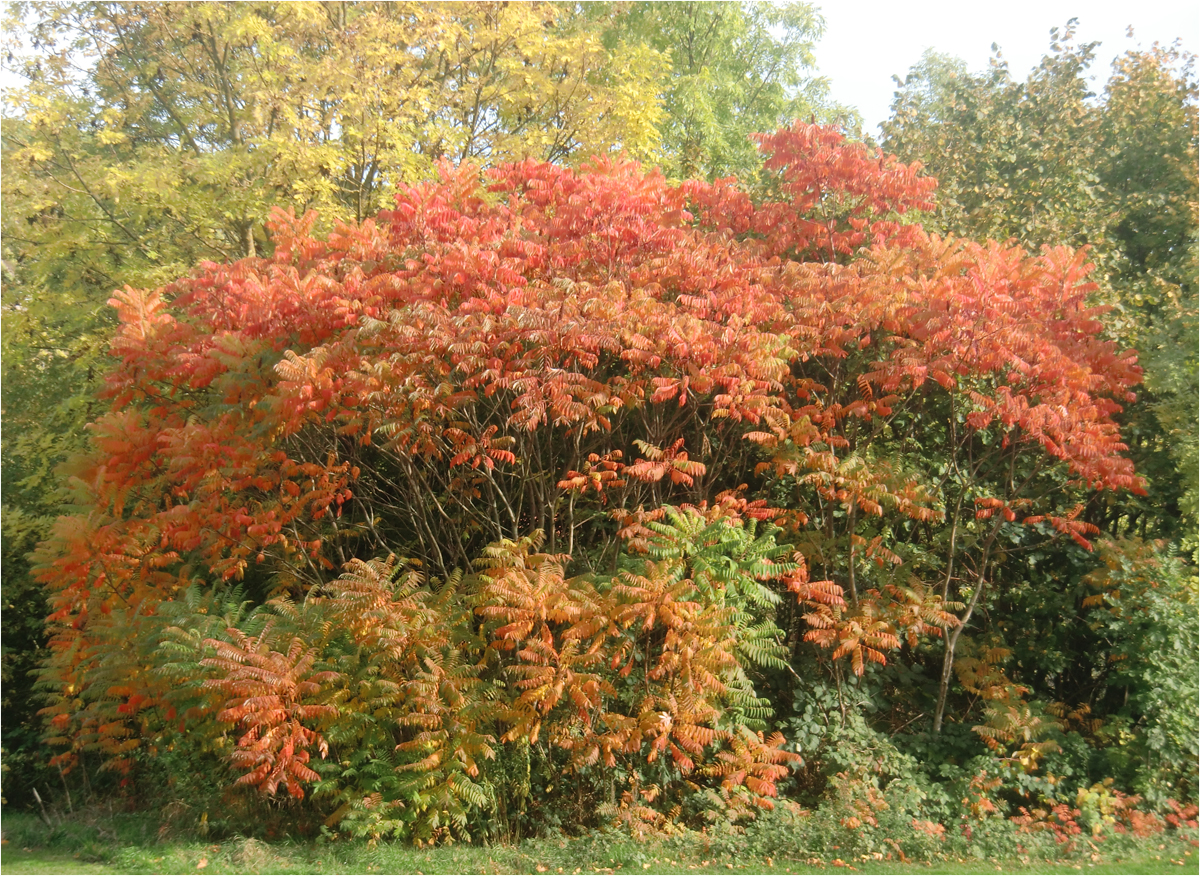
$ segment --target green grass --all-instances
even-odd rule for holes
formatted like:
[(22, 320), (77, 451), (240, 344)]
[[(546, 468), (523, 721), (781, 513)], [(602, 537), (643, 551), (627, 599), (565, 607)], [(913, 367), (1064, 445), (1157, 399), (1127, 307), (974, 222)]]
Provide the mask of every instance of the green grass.
[(100, 874), (117, 873), (114, 869), (105, 865), (83, 862), (69, 854), (41, 849), (14, 849), (6, 845), (0, 852), (0, 872), (19, 874)]
[(1123, 858), (1082, 848), (1082, 855), (1067, 861), (953, 859), (929, 866), (875, 858), (847, 860), (814, 857), (787, 859), (749, 856), (719, 857), (706, 851), (707, 840), (700, 834), (639, 842), (621, 833), (594, 833), (583, 837), (531, 840), (515, 846), (489, 847), (454, 845), (425, 850), (387, 843), (348, 842), (330, 843), (285, 841), (273, 843), (238, 837), (212, 842), (163, 835), (145, 816), (105, 816), (66, 822), (51, 830), (31, 815), (5, 814), (3, 820), (4, 844), (0, 853), (0, 874), (84, 873), (178, 873), (201, 874), (242, 873), (412, 873), (651, 874), (820, 873), (907, 874), (1082, 873), (1103, 874), (1126, 873), (1197, 874), (1197, 852), (1191, 842), (1168, 834), (1123, 848)]

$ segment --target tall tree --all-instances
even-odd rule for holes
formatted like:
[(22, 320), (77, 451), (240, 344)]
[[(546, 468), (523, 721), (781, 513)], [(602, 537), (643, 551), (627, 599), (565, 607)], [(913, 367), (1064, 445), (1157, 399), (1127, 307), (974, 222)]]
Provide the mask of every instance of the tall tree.
[(1159, 520), (1143, 520), (1141, 530), (1170, 534), (1195, 552), (1200, 488), (1200, 386), (1197, 348), (1200, 343), (1200, 263), (1198, 259), (1200, 156), (1195, 59), (1176, 48), (1156, 46), (1147, 51), (1130, 53), (1115, 60), (1107, 88), (1099, 135), (1101, 158), (1097, 166), (1109, 222), (1109, 246), (1116, 255), (1109, 280), (1125, 315), (1121, 330), (1139, 350), (1146, 373), (1142, 408), (1131, 413), (1127, 433), (1138, 449), (1139, 462), (1154, 484), (1167, 487), (1157, 513), (1178, 520), (1177, 530)]
[[(930, 221), (948, 233), (990, 234), (1036, 248), (1062, 240), (1085, 246), (1098, 267), (1092, 302), (1110, 307), (1105, 330), (1125, 347), (1136, 347), (1145, 378), (1137, 397), (1118, 417), (1136, 469), (1147, 480), (1147, 495), (1080, 492), (1077, 519), (1110, 534), (1172, 540), (1170, 548), (1128, 539), (1105, 544), (1099, 558), (1071, 548), (1049, 547), (1026, 538), (1009, 539), (995, 568), (1008, 587), (984, 596), (986, 612), (947, 636), (939, 698), (998, 697), (983, 726), (988, 733), (1009, 733), (1004, 724), (1037, 719), (1003, 702), (1018, 694), (1027, 701), (1049, 703), (1057, 716), (1075, 715), (1073, 731), (1084, 736), (1101, 771), (1154, 800), (1193, 793), (1195, 748), (1161, 700), (1121, 674), (1132, 652), (1160, 653), (1173, 670), (1160, 676), (1162, 689), (1189, 691), (1196, 647), (1194, 626), (1188, 623), (1148, 624), (1149, 615), (1194, 615), (1197, 532), (1198, 349), (1197, 294), (1197, 88), (1193, 58), (1176, 47), (1157, 46), (1117, 57), (1104, 92), (1094, 95), (1086, 78), (1096, 46), (1076, 44), (1072, 25), (1053, 34), (1050, 52), (1024, 82), (1014, 79), (998, 54), (988, 71), (974, 75), (956, 60), (929, 53), (899, 86), (885, 133), (887, 146), (908, 160), (920, 160), (939, 180), (938, 204)], [(1110, 576), (1158, 582), (1137, 613), (1128, 612), (1117, 588), (1098, 596), (1092, 583)], [(1113, 727), (1129, 727), (1136, 757), (1113, 739)], [(1160, 555), (1164, 550), (1192, 556), (1192, 582), (1175, 560)], [(948, 671), (956, 638), (967, 653), (953, 677)], [(1174, 664), (1172, 654), (1192, 655)]]

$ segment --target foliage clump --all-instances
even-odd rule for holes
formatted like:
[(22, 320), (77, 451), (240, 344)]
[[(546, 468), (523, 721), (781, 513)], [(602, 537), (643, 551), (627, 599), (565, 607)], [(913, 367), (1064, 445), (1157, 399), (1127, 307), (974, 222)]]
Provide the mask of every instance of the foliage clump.
[[(526, 160), (487, 171), (441, 165), (439, 180), (400, 188), (395, 208), (319, 238), (313, 215), (273, 214), (271, 255), (208, 264), (161, 290), (122, 289), (112, 299), (120, 320), (106, 392), (113, 409), (92, 426), (92, 452), (72, 465), (77, 513), (62, 517), (39, 553), (39, 575), (51, 592), (52, 656), (42, 676), (61, 767), (86, 770), (91, 757), (133, 789), (159, 769), (216, 777), (230, 812), (262, 795), (290, 801), (291, 818), (350, 833), (434, 841), (621, 821), (635, 830), (742, 820), (786, 790), (828, 789), (868, 823), (878, 793), (926, 794), (911, 753), (884, 745), (913, 781), (873, 785), (858, 763), (835, 769), (837, 744), (871, 700), (902, 728), (931, 715), (930, 747), (954, 745), (1029, 778), (1055, 750), (1053, 709), (1004, 668), (1011, 650), (972, 631), (983, 609), (1029, 594), (1011, 574), (1015, 557), (1065, 539), (1088, 550), (1097, 527), (1081, 515), (1086, 491), (1141, 490), (1115, 421), (1141, 375), (1134, 357), (1104, 338), (1085, 253), (934, 237), (906, 217), (931, 207), (932, 179), (817, 125), (797, 124), (760, 139), (769, 189), (753, 199), (733, 181), (672, 183), (636, 164), (601, 158), (579, 170)], [(949, 816), (946, 808), (921, 813), (931, 837)]]
[(1050, 51), (1024, 81), (1015, 78), (999, 54), (985, 73), (969, 72), (960, 61), (931, 53), (915, 66), (896, 93), (892, 117), (884, 126), (886, 148), (907, 160), (921, 159), (940, 182), (938, 206), (930, 225), (959, 234), (1013, 239), (1030, 248), (1063, 242), (1090, 247), (1101, 299), (1114, 306), (1106, 331), (1137, 349), (1147, 377), (1138, 401), (1122, 415), (1123, 429), (1139, 472), (1148, 481), (1152, 498), (1112, 503), (1090, 515), (1106, 531), (1177, 540), (1186, 553), (1196, 552), (1197, 515), (1198, 331), (1197, 191), (1200, 162), (1200, 121), (1194, 56), (1175, 45), (1128, 52), (1116, 58), (1102, 94), (1094, 94), (1088, 78), (1098, 44), (1077, 42), (1075, 22), (1051, 32)]

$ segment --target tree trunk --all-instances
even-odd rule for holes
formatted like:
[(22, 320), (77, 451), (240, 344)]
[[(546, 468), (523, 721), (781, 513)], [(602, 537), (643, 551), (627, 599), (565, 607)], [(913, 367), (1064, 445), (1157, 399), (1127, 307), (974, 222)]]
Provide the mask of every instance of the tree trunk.
[(945, 637), (944, 656), (939, 682), (939, 689), (937, 702), (934, 713), (933, 732), (939, 735), (941, 731), (949, 685), (952, 674), (954, 655), (958, 637), (962, 629), (962, 624), (952, 632), (947, 632)]
[(955, 650), (958, 638), (972, 616), (973, 612), (986, 585), (986, 571), (990, 556), (990, 552), (1004, 519), (1002, 515), (996, 515), (996, 520), (983, 546), (979, 565), (970, 601), (956, 629), (946, 632), (943, 665), (940, 676), (938, 698), (934, 713), (933, 731), (936, 735), (941, 731), (950, 680), (952, 673)]

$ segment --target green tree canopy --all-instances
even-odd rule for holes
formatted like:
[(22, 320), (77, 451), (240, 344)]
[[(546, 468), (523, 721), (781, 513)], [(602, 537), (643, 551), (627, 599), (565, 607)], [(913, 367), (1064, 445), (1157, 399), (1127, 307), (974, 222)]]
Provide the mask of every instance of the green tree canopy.
[(606, 44), (616, 47), (629, 40), (646, 44), (669, 57), (672, 73), (662, 93), (665, 116), (661, 130), (665, 172), (680, 178), (700, 176), (711, 178), (734, 174), (748, 179), (758, 172), (759, 160), (750, 134), (772, 130), (792, 119), (852, 117), (853, 112), (832, 104), (826, 81), (816, 74), (813, 47), (824, 31), (824, 22), (814, 5), (807, 3), (732, 3), (691, 0), (687, 2), (634, 2), (625, 14), (614, 16), (606, 35)]

